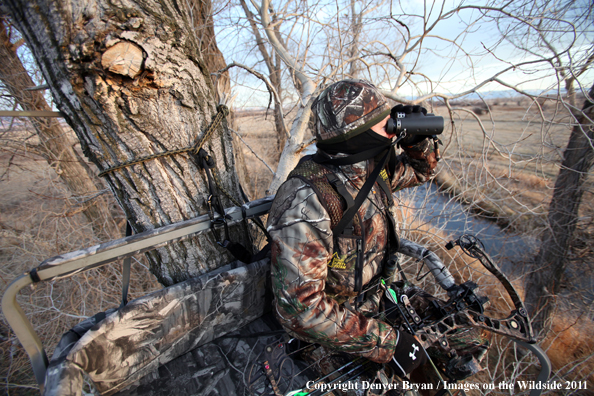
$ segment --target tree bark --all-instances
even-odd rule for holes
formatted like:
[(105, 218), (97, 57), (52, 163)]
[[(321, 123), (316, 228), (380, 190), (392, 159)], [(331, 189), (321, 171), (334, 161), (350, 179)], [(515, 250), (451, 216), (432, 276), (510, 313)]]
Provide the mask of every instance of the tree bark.
[[(39, 151), (74, 196), (81, 197), (89, 196), (105, 188), (91, 171), (81, 163), (73, 147), (75, 142), (55, 118), (40, 118), (30, 118), (30, 120), (40, 140)], [(42, 91), (25, 91), (35, 85), (28, 72), (23, 65), (17, 54), (18, 47), (11, 43), (9, 32), (10, 27), (6, 20), (0, 16), (0, 78), (8, 91), (22, 109), (28, 111), (52, 111), (51, 107), (47, 104)], [(105, 241), (120, 237), (123, 230), (118, 230), (113, 220), (108, 201), (103, 196), (99, 195), (84, 205), (82, 212), (90, 223), (96, 236)]]
[[(526, 278), (526, 302), (533, 319), (533, 324), (535, 331), (547, 330), (549, 321), (556, 308), (556, 300), (565, 271), (570, 244), (578, 221), (578, 212), (584, 190), (584, 183), (594, 163), (594, 127), (592, 123), (594, 116), (594, 106), (592, 102), (586, 101), (582, 110), (582, 114), (578, 119), (579, 124), (574, 126), (567, 147), (564, 152), (564, 158), (555, 185), (548, 216), (548, 227), (542, 238), (541, 247), (535, 262), (535, 266)], [(594, 94), (594, 85), (589, 93), (591, 99)]]
[[(218, 71), (224, 69), (227, 64), (222, 53), (218, 47), (215, 34), (211, 0), (189, 0), (188, 4), (191, 14), (192, 28), (200, 44), (200, 51), (205, 64), (210, 73), (211, 77), (215, 77), (214, 84), (218, 86), (217, 93), (220, 91), (229, 95), (231, 94), (231, 82), (228, 69), (222, 73), (218, 73)], [(234, 135), (233, 138), (236, 169), (237, 174), (240, 181), (243, 186), (251, 186), (251, 181), (241, 146), (240, 140)], [(228, 126), (233, 129), (237, 130), (235, 115), (231, 110), (228, 118)], [(216, 96), (218, 102), (221, 98)]]
[[(214, 28), (214, 24), (211, 0), (189, 0), (188, 4), (191, 10), (191, 20), (193, 24), (193, 30), (200, 44), (200, 51), (205, 64), (210, 73), (211, 78), (214, 77), (214, 84), (217, 88), (216, 93), (216, 99), (220, 102), (219, 91), (231, 96), (231, 80), (229, 70), (219, 74), (218, 71), (224, 69), (227, 65), (223, 54), (218, 47)], [(237, 136), (233, 135), (235, 170), (242, 186), (251, 186), (251, 179), (247, 167), (240, 140)], [(227, 118), (228, 126), (237, 131), (236, 119), (234, 113), (230, 108), (230, 112)], [(244, 193), (249, 197), (248, 191), (244, 187)]]
[[(192, 28), (199, 42), (202, 58), (206, 66), (212, 74), (226, 67), (226, 62), (222, 53), (219, 49), (217, 45), (214, 29), (214, 24), (212, 12), (212, 5), (211, 0), (189, 0), (189, 5), (191, 13)], [(230, 83), (229, 72), (227, 71), (219, 76), (217, 80), (224, 92), (231, 92)]]
[(281, 102), (274, 101), (274, 115), (275, 127), (277, 142), (277, 148), (280, 158), (280, 154), (284, 147), (288, 133), (286, 129), (283, 117), (282, 100), (283, 90), (281, 66), (282, 62), (279, 55), (275, 53), (273, 69), (269, 70), (271, 84), (273, 85)]
[[(10, 0), (5, 2), (10, 11), (12, 19), (28, 42), (58, 105), (80, 140), (85, 155), (102, 170), (139, 158), (191, 146), (202, 138), (216, 111), (216, 102), (209, 72), (201, 57), (198, 43), (192, 30), (187, 8), (172, 0), (96, 1), (40, 0), (34, 1)], [(198, 168), (188, 153), (162, 157), (108, 173), (106, 179), (118, 202), (123, 207), (136, 233), (197, 216), (207, 211), (209, 194), (206, 174)], [(170, 285), (219, 267), (231, 261), (229, 253), (217, 246), (213, 232), (166, 246), (150, 253), (151, 270), (163, 285)], [(219, 127), (202, 147), (214, 158), (221, 183), (230, 196), (239, 198), (239, 187), (234, 165), (231, 136), (225, 128)], [(231, 239), (250, 246), (247, 228), (244, 224), (230, 228)], [(233, 205), (225, 196), (221, 196), (223, 206)]]

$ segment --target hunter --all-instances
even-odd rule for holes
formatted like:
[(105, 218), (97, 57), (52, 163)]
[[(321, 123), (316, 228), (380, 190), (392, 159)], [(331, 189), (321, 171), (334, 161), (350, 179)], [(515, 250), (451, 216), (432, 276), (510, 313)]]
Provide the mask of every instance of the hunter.
[[(402, 153), (398, 155), (392, 140), (396, 137), (385, 131), (392, 107), (375, 86), (365, 80), (345, 80), (330, 85), (317, 97), (312, 106), (318, 151), (315, 155), (304, 157), (277, 192), (269, 217), (267, 227), (272, 239), (271, 260), (275, 315), (289, 334), (304, 341), (316, 343), (379, 363), (393, 362), (403, 376), (428, 361), (413, 335), (399, 331), (383, 321), (373, 318), (378, 312), (383, 291), (378, 285), (391, 254), (398, 250), (398, 230), (393, 212), (395, 208), (392, 192), (426, 183), (432, 176), (437, 164), (434, 139), (428, 136), (405, 137), (399, 143)], [(423, 107), (398, 105), (398, 112), (427, 112)]]

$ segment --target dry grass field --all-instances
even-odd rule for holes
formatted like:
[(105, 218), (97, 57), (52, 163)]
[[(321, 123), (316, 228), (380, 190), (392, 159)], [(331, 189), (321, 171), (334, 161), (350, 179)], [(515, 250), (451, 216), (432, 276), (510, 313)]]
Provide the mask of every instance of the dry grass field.
[[(441, 186), (467, 204), (467, 210), (476, 212), (516, 231), (528, 233), (537, 238), (543, 226), (562, 152), (569, 136), (568, 115), (564, 110), (551, 107), (546, 108), (546, 118), (555, 122), (542, 122), (536, 108), (526, 109), (510, 102), (492, 106), (492, 112), (478, 116), (484, 130), (474, 117), (463, 110), (457, 111), (454, 134), (449, 128), (442, 137), (445, 149), (437, 179)], [(32, 154), (13, 156), (3, 151), (0, 155), (0, 175), (10, 166), (10, 171), (0, 181), (0, 287), (2, 291), (16, 277), (49, 257), (100, 243), (55, 173), (43, 159)], [(113, 265), (65, 280), (49, 283), (21, 293), (19, 300), (50, 355), (60, 336), (74, 324), (89, 316), (119, 304), (121, 289), (121, 269), (119, 265)], [(264, 196), (280, 155), (273, 132), (273, 117), (271, 111), (266, 119), (261, 115), (236, 115), (237, 132), (248, 146), (241, 145), (250, 178), (249, 186), (245, 186), (252, 200)], [(572, 378), (592, 378), (592, 332), (590, 311), (578, 316), (568, 311), (565, 317), (559, 316), (555, 322), (556, 333), (549, 341), (549, 353), (557, 368)], [(10, 395), (36, 394), (37, 390), (28, 359), (3, 319), (0, 323), (0, 388)], [(477, 377), (475, 381), (500, 381), (519, 377), (530, 371), (534, 361), (519, 354), (505, 341), (497, 339), (489, 357), (488, 372)], [(593, 214), (594, 204), (591, 177), (580, 210), (580, 222), (570, 257), (573, 271), (592, 267)], [(446, 263), (451, 264), (457, 277), (478, 279), (491, 290), (490, 294), (495, 307), (502, 311), (509, 308), (509, 303), (484, 272), (458, 254), (439, 250)], [(415, 216), (406, 209), (403, 213), (403, 233), (436, 249), (449, 237), (429, 224), (421, 225), (407, 219)], [(134, 298), (160, 287), (147, 270), (141, 256), (134, 261), (130, 295)], [(114, 216), (123, 232), (123, 218), (114, 206)], [(447, 116), (447, 109), (439, 106), (434, 113)], [(515, 284), (521, 288), (519, 278)]]
[[(457, 134), (449, 142), (451, 146), (446, 148), (445, 160), (436, 179), (442, 188), (465, 202), (471, 211), (496, 222), (509, 230), (529, 235), (538, 240), (545, 227), (548, 208), (563, 154), (570, 134), (571, 117), (565, 108), (550, 105), (543, 108), (547, 122), (542, 122), (540, 113), (535, 107), (527, 109), (511, 106), (494, 106), (492, 115), (484, 114), (479, 117), (484, 130), (471, 118), (464, 121)], [(591, 245), (594, 240), (594, 179), (591, 173), (586, 180), (576, 229), (569, 254), (568, 278), (564, 286), (566, 291), (576, 293), (572, 296), (580, 300), (580, 290), (575, 290), (575, 284), (587, 280), (587, 284), (579, 287), (594, 290), (591, 277), (583, 277), (594, 269), (594, 250)]]
[[(479, 116), (482, 128), (474, 118), (468, 115), (455, 122), (460, 125), (455, 136), (445, 138), (447, 160), (436, 180), (465, 199), (471, 206), (498, 220), (501, 224), (523, 232), (531, 232), (543, 226), (562, 156), (570, 134), (571, 118), (566, 109), (561, 107), (545, 106), (543, 114), (547, 121), (543, 123), (539, 110), (534, 106), (529, 109), (511, 105), (507, 106), (493, 106), (492, 113)], [(582, 202), (580, 231), (592, 230), (594, 208), (592, 197), (592, 177), (589, 177)]]

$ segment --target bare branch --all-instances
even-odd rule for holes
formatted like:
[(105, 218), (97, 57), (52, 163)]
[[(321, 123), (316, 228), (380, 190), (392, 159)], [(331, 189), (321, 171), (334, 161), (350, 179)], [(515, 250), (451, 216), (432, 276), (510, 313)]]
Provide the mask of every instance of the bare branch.
[[(281, 115), (281, 119), (283, 120), (284, 130), (287, 131), (286, 125), (284, 125), (284, 117), (282, 109), (282, 104), (277, 92), (275, 88), (266, 77), (262, 74), (247, 66), (240, 64), (236, 62), (232, 62), (232, 63), (228, 65), (223, 69), (219, 70), (218, 73), (223, 73), (233, 67), (238, 67), (243, 69), (254, 75), (265, 83), (269, 91), (271, 96), (274, 97), (275, 103), (279, 107), (279, 111)], [(289, 136), (287, 133), (287, 139)]]
[(251, 147), (241, 136), (238, 132), (233, 129), (229, 128), (241, 141), (252, 153), (260, 162), (262, 162), (271, 173), (272, 175), (276, 175), (273, 169), (268, 165), (266, 161), (259, 156)]

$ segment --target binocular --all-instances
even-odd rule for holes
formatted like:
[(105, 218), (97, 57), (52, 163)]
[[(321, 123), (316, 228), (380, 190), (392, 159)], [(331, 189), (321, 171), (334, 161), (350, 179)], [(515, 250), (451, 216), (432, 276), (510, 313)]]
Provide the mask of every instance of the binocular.
[(425, 115), (421, 112), (413, 112), (408, 114), (403, 112), (395, 112), (389, 119), (386, 126), (386, 130), (388, 134), (394, 134), (399, 137), (404, 131), (408, 136), (417, 135), (424, 135), (429, 136), (438, 135), (442, 133), (444, 129), (444, 118), (430, 113)]

